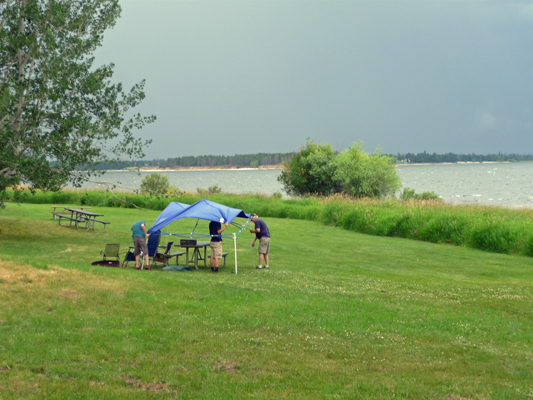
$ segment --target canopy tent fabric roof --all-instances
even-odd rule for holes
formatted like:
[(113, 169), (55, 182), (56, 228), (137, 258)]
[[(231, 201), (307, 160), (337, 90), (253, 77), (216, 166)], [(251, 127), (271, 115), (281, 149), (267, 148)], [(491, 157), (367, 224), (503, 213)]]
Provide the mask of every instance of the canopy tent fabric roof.
[(223, 223), (227, 222), (231, 223), (236, 217), (249, 219), (250, 215), (241, 210), (236, 209), (208, 200), (203, 199), (191, 205), (175, 202), (168, 205), (148, 231), (150, 234), (158, 231), (163, 227), (179, 219), (188, 217)]
[[(163, 211), (153, 225), (147, 232), (151, 234), (158, 231), (163, 227), (169, 224), (175, 220), (171, 219), (178, 214), (186, 208), (191, 206), (188, 204), (177, 202), (171, 202)], [(154, 227), (158, 226), (158, 228)]]

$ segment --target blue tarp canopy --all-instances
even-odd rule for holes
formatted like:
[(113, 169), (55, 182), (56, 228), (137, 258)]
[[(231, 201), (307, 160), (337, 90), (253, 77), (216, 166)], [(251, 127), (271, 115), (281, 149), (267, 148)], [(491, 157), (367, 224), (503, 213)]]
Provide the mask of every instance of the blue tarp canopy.
[[(191, 206), (188, 204), (177, 202), (171, 202), (160, 215), (153, 225), (147, 232), (151, 234), (159, 230), (163, 227), (169, 224), (175, 220), (173, 218), (186, 208)], [(158, 226), (158, 228), (154, 227)]]
[(236, 209), (211, 201), (203, 199), (197, 202), (192, 205), (188, 205), (183, 203), (173, 202), (168, 205), (148, 231), (150, 234), (157, 231), (175, 221), (185, 217), (200, 219), (217, 222), (224, 224), (226, 222), (231, 223), (236, 217), (249, 219), (250, 215), (241, 210)]

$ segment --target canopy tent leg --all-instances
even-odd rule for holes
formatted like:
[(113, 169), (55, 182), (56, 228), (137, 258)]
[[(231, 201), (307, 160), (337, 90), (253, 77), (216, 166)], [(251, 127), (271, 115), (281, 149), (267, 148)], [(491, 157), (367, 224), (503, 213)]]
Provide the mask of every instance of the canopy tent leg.
[(234, 240), (234, 244), (235, 260), (235, 273), (238, 274), (237, 257), (237, 246), (236, 239), (237, 241), (236, 233), (233, 233)]
[(255, 262), (255, 250), (253, 246), (254, 241), (254, 237), (255, 235), (253, 232), (251, 235), (251, 247), (250, 247), (252, 251), (252, 268), (253, 268), (258, 265)]

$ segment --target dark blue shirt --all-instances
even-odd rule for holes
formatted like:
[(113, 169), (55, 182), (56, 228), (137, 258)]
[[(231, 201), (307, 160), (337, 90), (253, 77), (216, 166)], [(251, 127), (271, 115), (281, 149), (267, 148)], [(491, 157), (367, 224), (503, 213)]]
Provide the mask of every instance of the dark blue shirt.
[(260, 232), (256, 234), (257, 239), (261, 239), (263, 236), (268, 237), (270, 237), (270, 233), (268, 228), (265, 222), (262, 220), (258, 218), (255, 222), (255, 226), (256, 230), (258, 227), (260, 230)]
[(212, 242), (218, 242), (222, 241), (221, 235), (217, 232), (220, 230), (221, 230), (221, 223), (217, 222), (211, 221), (209, 225), (210, 236), (211, 235), (215, 235), (217, 236), (213, 236), (211, 239)]

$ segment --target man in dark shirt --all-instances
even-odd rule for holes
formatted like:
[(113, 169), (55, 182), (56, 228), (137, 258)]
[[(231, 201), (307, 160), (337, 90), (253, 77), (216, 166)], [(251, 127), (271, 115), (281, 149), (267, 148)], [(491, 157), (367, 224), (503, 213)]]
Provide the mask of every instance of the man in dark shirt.
[(209, 225), (209, 229), (211, 237), (210, 247), (211, 249), (211, 256), (210, 263), (212, 272), (219, 272), (219, 268), (220, 260), (222, 257), (222, 239), (220, 235), (228, 226), (230, 224), (226, 221), (224, 227), (221, 227), (221, 222), (223, 222), (223, 218), (220, 222), (211, 221)]
[[(259, 264), (256, 269), (269, 269), (269, 257), (270, 233), (268, 228), (265, 222), (258, 218), (257, 214), (252, 214), (251, 220), (255, 225), (255, 229), (250, 229), (250, 232), (257, 234), (251, 246), (254, 247), (256, 240), (259, 239)], [(263, 268), (263, 258), (265, 261), (265, 265)]]

